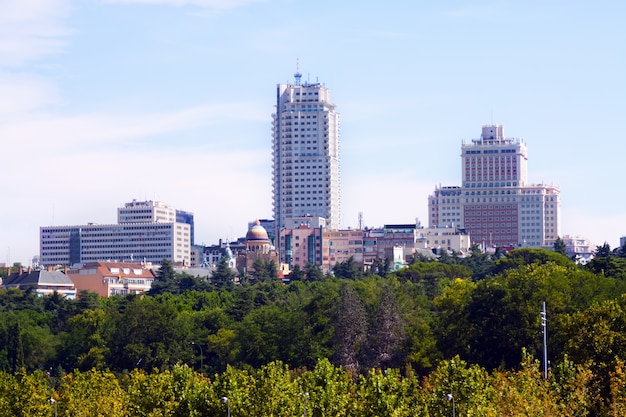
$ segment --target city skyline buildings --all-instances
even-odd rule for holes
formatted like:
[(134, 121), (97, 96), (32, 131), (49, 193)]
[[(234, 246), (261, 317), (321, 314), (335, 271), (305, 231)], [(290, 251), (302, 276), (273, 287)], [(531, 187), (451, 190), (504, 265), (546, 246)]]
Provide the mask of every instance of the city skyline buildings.
[(89, 2), (70, 0), (31, 2), (6, 0), (0, 18), (0, 144), (4, 153), (0, 183), (4, 197), (0, 212), (0, 262), (28, 264), (38, 252), (39, 226), (115, 222), (115, 207), (133, 198), (159, 200), (195, 212), (195, 242), (207, 244), (241, 235), (241, 225), (256, 218), (272, 219), (270, 123), (277, 82), (291, 82), (297, 57), (302, 64), (303, 80), (324, 80), (341, 114), (341, 226), (358, 227), (360, 215), (367, 226), (414, 222), (415, 217), (427, 224), (427, 198), (437, 184), (460, 184), (461, 173), (458, 155), (462, 139), (477, 136), (476, 128), (491, 121), (506, 123), (508, 132), (528, 139), (533, 181), (554, 181), (562, 191), (562, 234), (586, 236), (595, 245), (606, 241), (614, 248), (626, 231), (626, 194), (615, 191), (615, 179), (622, 177), (626, 99), (626, 56), (620, 28), (626, 16), (625, 2), (607, 1), (598, 6), (567, 2), (397, 2), (385, 7), (371, 3), (331, 2), (315, 8), (306, 3), (273, 1), (217, 3), (209, 0), (136, 0)]
[(302, 82), (302, 75), (297, 68), (293, 84), (278, 84), (276, 108), (273, 115), (272, 166), (273, 184), (272, 188), (273, 200), (273, 210), (276, 230), (275, 237), (294, 218), (306, 216), (317, 216), (326, 219), (327, 228), (340, 228), (340, 174), (339, 145), (339, 116), (330, 98), (330, 91), (321, 83)]

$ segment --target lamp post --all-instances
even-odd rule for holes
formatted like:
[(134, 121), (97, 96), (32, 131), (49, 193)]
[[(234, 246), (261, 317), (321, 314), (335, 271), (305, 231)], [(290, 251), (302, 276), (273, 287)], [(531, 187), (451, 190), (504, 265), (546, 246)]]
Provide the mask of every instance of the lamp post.
[(58, 408), (56, 400), (54, 398), (50, 398), (50, 404), (54, 404), (54, 416), (57, 417), (58, 413)]
[(307, 406), (309, 394), (308, 392), (305, 392), (300, 394), (303, 398), (303, 407), (304, 405), (303, 412), (303, 417), (307, 417)]
[(452, 394), (447, 394), (446, 399), (452, 403), (452, 417), (455, 417), (455, 405), (454, 398)]
[(547, 346), (547, 322), (546, 305), (545, 300), (542, 305), (541, 317), (541, 321), (543, 337), (543, 363), (544, 379), (548, 379), (548, 369)]
[(224, 396), (226, 397), (222, 397), (222, 402), (226, 404), (227, 406), (227, 417), (230, 417), (230, 406), (228, 397)]
[(202, 374), (203, 364), (203, 352), (202, 347), (198, 344), (194, 343), (196, 342), (191, 342), (191, 345), (194, 345), (199, 347), (200, 351), (200, 360), (201, 364), (200, 371)]

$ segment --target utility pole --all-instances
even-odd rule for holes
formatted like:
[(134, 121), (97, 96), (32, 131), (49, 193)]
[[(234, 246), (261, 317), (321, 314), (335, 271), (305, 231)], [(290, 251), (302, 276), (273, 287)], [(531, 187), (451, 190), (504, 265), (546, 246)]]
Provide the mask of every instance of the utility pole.
[(547, 324), (546, 305), (545, 300), (542, 305), (541, 317), (541, 321), (543, 337), (543, 361), (544, 375), (544, 379), (548, 379), (548, 367), (547, 344)]

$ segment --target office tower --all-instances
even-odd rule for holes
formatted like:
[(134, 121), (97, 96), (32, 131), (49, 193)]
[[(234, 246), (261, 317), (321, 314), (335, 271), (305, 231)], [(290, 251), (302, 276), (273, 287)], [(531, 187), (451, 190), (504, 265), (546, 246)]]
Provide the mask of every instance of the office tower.
[(429, 227), (457, 227), (465, 229), (469, 234), (472, 242), (486, 246), (549, 247), (560, 234), (560, 192), (557, 186), (542, 184), (528, 184), (527, 153), (526, 145), (521, 139), (505, 138), (502, 125), (483, 126), (481, 137), (462, 144), (462, 185), (438, 187), (429, 198)]
[(164, 258), (176, 263), (190, 264), (191, 228), (194, 220), (187, 218), (191, 224), (177, 221), (177, 210), (160, 202), (146, 201), (139, 202), (133, 201), (118, 209), (118, 224), (91, 224), (72, 226), (48, 226), (40, 228), (40, 260), (42, 265), (60, 265), (71, 266), (77, 263), (100, 261), (124, 261), (149, 262), (159, 265)]
[(278, 84), (276, 110), (273, 115), (273, 209), (277, 232), (287, 227), (287, 220), (295, 217), (308, 216), (324, 217), (329, 228), (338, 228), (340, 224), (339, 132), (338, 115), (335, 111), (335, 105), (331, 103), (329, 91), (323, 84), (302, 82), (300, 73), (295, 73), (295, 84)]

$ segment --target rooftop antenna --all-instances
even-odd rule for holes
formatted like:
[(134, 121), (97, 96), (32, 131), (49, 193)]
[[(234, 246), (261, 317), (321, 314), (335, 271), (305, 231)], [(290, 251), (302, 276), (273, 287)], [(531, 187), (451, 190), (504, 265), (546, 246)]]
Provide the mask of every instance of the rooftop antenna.
[(363, 212), (359, 212), (358, 215), (358, 228), (359, 230), (363, 230)]
[(296, 65), (296, 73), (294, 74), (295, 82), (296, 85), (300, 85), (301, 83), (301, 79), (302, 75), (299, 70), (299, 58), (297, 58)]

